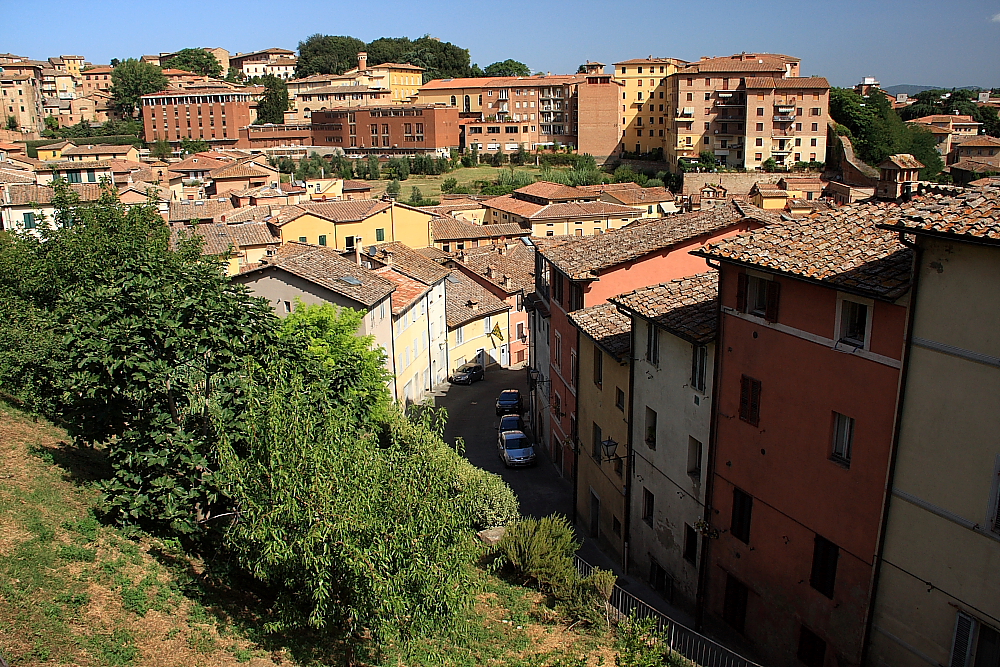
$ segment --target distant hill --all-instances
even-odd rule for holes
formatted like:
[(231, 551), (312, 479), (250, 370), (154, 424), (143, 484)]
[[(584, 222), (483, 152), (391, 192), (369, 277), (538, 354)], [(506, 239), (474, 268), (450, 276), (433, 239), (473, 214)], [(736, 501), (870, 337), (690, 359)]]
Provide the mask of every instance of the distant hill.
[[(932, 86), (927, 86), (908, 84), (901, 84), (882, 88), (886, 92), (892, 95), (905, 94), (912, 96), (918, 93), (926, 90), (943, 89), (950, 89), (950, 87)], [(978, 86), (966, 86), (959, 89), (980, 90)]]

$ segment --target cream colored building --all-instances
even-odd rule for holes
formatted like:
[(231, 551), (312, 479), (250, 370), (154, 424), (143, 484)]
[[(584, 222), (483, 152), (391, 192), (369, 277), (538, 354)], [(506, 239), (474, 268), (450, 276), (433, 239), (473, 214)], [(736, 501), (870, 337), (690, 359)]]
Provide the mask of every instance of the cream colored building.
[(0, 73), (0, 126), (6, 129), (11, 118), (16, 123), (17, 129), (24, 133), (41, 132), (44, 128), (43, 101), (39, 79), (32, 75), (24, 74), (12, 74)]
[(449, 375), (466, 362), (478, 362), (486, 367), (499, 364), (504, 367), (510, 366), (509, 345), (509, 305), (460, 271), (451, 271), (446, 281), (446, 309)]
[(316, 201), (285, 207), (270, 221), (284, 242), (296, 241), (330, 247), (345, 251), (352, 251), (356, 248), (395, 241), (404, 243), (411, 248), (422, 248), (432, 244), (431, 223), (434, 215), (416, 208), (394, 202), (367, 200)]
[(663, 150), (672, 119), (672, 105), (669, 95), (668, 78), (687, 62), (674, 58), (650, 58), (632, 59), (614, 63), (614, 78), (623, 84), (621, 105), (622, 119), (622, 141), (626, 151), (638, 153), (652, 153)]
[(918, 274), (911, 309), (915, 309), (908, 348), (894, 468), (876, 586), (868, 665), (978, 667), (1000, 663), (1000, 478), (1000, 366), (1000, 292), (996, 288), (1000, 281), (1000, 186), (973, 189), (953, 198), (936, 198), (926, 210), (919, 204), (903, 209), (892, 227), (913, 234), (918, 248)]

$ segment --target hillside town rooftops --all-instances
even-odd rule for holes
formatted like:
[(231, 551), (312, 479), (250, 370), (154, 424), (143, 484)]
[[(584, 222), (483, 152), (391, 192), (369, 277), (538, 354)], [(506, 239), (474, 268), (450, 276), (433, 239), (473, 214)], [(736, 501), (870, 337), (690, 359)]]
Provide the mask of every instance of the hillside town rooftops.
[(631, 346), (631, 319), (623, 314), (611, 303), (604, 303), (569, 313), (569, 319), (586, 335), (594, 341), (598, 346), (611, 355), (619, 362), (627, 359)]
[(712, 270), (706, 272), (639, 289), (610, 298), (609, 301), (628, 313), (650, 321), (674, 335), (697, 344), (704, 344), (714, 340), (716, 332), (718, 297), (718, 271)]

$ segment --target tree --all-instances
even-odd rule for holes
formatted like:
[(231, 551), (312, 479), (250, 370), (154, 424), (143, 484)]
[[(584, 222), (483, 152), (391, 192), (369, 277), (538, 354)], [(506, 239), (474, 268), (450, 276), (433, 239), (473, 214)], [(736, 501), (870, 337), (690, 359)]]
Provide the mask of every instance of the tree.
[(117, 67), (120, 63), (120, 59), (116, 58), (112, 58), (109, 63), (111, 68), (113, 68)]
[(440, 187), (442, 193), (450, 193), (458, 186), (457, 179), (453, 177), (448, 178), (444, 179)]
[(366, 50), (366, 44), (358, 39), (346, 36), (333, 36), (314, 34), (298, 44), (299, 55), (296, 68), (296, 77), (300, 78), (314, 74), (341, 74), (350, 69), (357, 66), (357, 53)]
[(154, 143), (150, 150), (150, 156), (161, 159), (165, 159), (172, 156), (172, 150), (169, 144), (165, 140), (161, 139)]
[(113, 107), (125, 118), (132, 118), (139, 107), (141, 97), (165, 89), (169, 84), (160, 67), (129, 57), (112, 70), (112, 83), (111, 92)]
[(418, 187), (414, 186), (411, 191), (409, 202), (414, 205), (418, 205), (423, 202), (423, 196), (421, 191)]
[(172, 55), (164, 65), (168, 67), (192, 72), (210, 77), (219, 77), (222, 72), (222, 66), (213, 53), (201, 48), (185, 48)]
[(529, 67), (523, 63), (508, 58), (507, 60), (490, 64), (484, 70), (484, 75), (492, 77), (531, 76), (531, 71)]
[(776, 171), (778, 166), (776, 160), (772, 157), (770, 157), (762, 163), (761, 168), (764, 172), (771, 173)]
[(401, 185), (399, 180), (394, 179), (386, 186), (386, 193), (391, 196), (395, 197), (399, 195), (401, 191)]
[(243, 82), (246, 78), (243, 72), (239, 69), (230, 66), (226, 74), (225, 81), (238, 84)]
[(368, 174), (368, 178), (372, 180), (378, 180), (380, 177), (379, 161), (377, 156), (373, 155), (369, 155), (367, 160)]
[(183, 154), (193, 154), (208, 151), (212, 148), (207, 141), (200, 139), (195, 139), (181, 138), (180, 143), (180, 148)]
[(284, 120), (284, 112), (289, 109), (289, 97), (286, 82), (282, 79), (270, 74), (252, 79), (252, 83), (263, 85), (266, 90), (258, 105), (256, 124), (282, 124)]
[(17, 117), (13, 115), (9, 115), (7, 118), (6, 129), (10, 131), (15, 131), (19, 129), (19, 125)]
[(57, 118), (51, 115), (45, 117), (44, 122), (46, 130), (58, 131), (59, 127), (59, 123)]

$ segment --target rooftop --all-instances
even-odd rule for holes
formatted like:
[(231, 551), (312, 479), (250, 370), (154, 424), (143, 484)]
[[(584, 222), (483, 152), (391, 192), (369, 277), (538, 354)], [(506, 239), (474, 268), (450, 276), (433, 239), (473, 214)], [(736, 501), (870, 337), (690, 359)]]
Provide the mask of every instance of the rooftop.
[(240, 224), (208, 223), (191, 226), (171, 226), (171, 242), (175, 245), (181, 237), (198, 237), (204, 240), (203, 255), (223, 255), (228, 253), (231, 248), (239, 249), (253, 246), (276, 245), (280, 243), (279, 239), (271, 234), (270, 230), (265, 223), (250, 222)]
[(444, 242), (464, 240), (504, 238), (516, 238), (529, 233), (516, 223), (508, 223), (481, 225), (450, 217), (442, 216), (431, 220), (432, 235), (435, 242)]
[(881, 225), (884, 229), (902, 230), (925, 234), (1000, 245), (1000, 180), (993, 179), (985, 185), (968, 189), (955, 196), (935, 195), (914, 200), (897, 208), (882, 220)]
[(758, 77), (752, 76), (745, 79), (745, 88), (750, 89), (829, 89), (830, 85), (828, 81), (825, 77), (788, 77), (784, 78), (778, 77)]
[(309, 214), (334, 222), (355, 222), (363, 220), (391, 207), (392, 203), (379, 200), (342, 200), (329, 202), (305, 202), (284, 208), (280, 217), (272, 223), (281, 226), (304, 215)]
[(604, 303), (569, 313), (570, 320), (586, 335), (594, 341), (597, 345), (610, 354), (618, 361), (623, 361), (628, 357), (631, 346), (631, 319), (622, 313), (611, 303)]
[[(447, 277), (450, 271), (437, 263), (405, 245), (399, 242), (389, 242), (363, 248), (367, 257), (384, 266), (388, 266), (425, 285), (430, 286)], [(368, 252), (374, 247), (374, 252)]]
[(220, 197), (215, 199), (199, 200), (173, 200), (169, 202), (168, 222), (187, 222), (193, 220), (209, 220), (218, 221), (222, 215), (226, 214), (235, 209), (229, 197)]
[(509, 310), (510, 306), (495, 296), (482, 286), (464, 274), (460, 271), (452, 271), (448, 278), (446, 289), (446, 321), (449, 328), (457, 327), (471, 321)]
[[(535, 248), (519, 240), (513, 242), (468, 249), (454, 253), (453, 258), (467, 270), (480, 276), (510, 294), (522, 290), (529, 292), (534, 289)], [(509, 281), (505, 285), (505, 277)]]
[(1000, 138), (998, 138), (986, 135), (982, 135), (975, 138), (964, 141), (957, 145), (963, 148), (968, 147), (1000, 147)]
[[(32, 183), (20, 183), (10, 182), (5, 185), (9, 205), (26, 205), (35, 204), (44, 205), (51, 204), (55, 193), (54, 187), (50, 185), (39, 185)], [(70, 189), (78, 195), (83, 202), (93, 202), (99, 199), (102, 191), (100, 183), (87, 183), (85, 184), (69, 184)]]
[(713, 259), (733, 262), (828, 285), (837, 289), (883, 299), (896, 299), (909, 289), (912, 258), (912, 252), (900, 243), (895, 234), (876, 227), (900, 207), (887, 203), (864, 203), (816, 213), (802, 218), (771, 225), (709, 245), (693, 254)]
[(672, 192), (668, 189), (664, 187), (652, 187), (648, 188), (641, 188), (635, 189), (631, 188), (617, 189), (603, 192), (603, 194), (620, 202), (624, 205), (638, 205), (663, 202), (673, 202), (675, 198)]
[(650, 321), (672, 334), (696, 344), (704, 344), (714, 340), (716, 332), (718, 297), (718, 271), (712, 270), (706, 272), (660, 284), (646, 287), (613, 297), (608, 300), (630, 314)]

